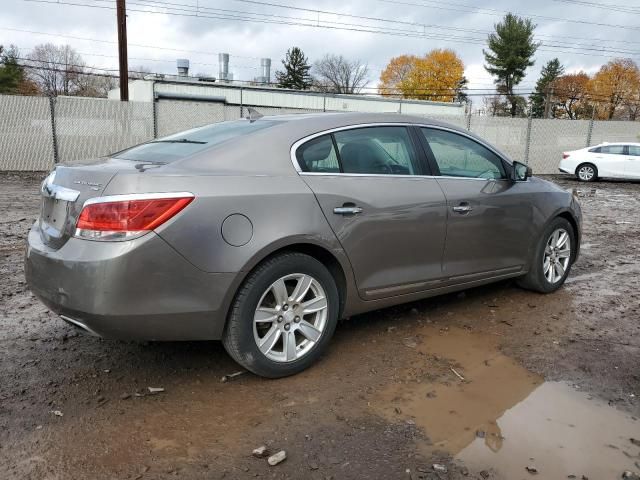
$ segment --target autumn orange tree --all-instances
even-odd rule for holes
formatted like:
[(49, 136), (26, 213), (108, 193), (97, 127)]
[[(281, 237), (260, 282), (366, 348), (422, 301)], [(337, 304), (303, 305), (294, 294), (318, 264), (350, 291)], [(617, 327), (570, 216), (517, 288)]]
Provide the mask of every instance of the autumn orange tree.
[(400, 96), (404, 98), (450, 102), (458, 100), (463, 92), (466, 82), (464, 75), (464, 64), (454, 51), (449, 49), (434, 49), (422, 57), (407, 55), (403, 55), (392, 59), (381, 74), (379, 88), (380, 94)]
[(402, 55), (397, 57), (392, 58), (387, 66), (381, 73), (379, 91), (383, 95), (392, 95), (394, 96), (403, 95), (402, 87), (407, 78), (410, 71), (415, 67), (418, 57), (411, 55)]
[(589, 101), (589, 90), (590, 78), (585, 72), (581, 71), (579, 73), (563, 75), (553, 81), (550, 87), (553, 94), (553, 100), (560, 108), (561, 115), (573, 120), (581, 118), (587, 118), (590, 116), (591, 108)]
[(637, 112), (638, 107), (634, 97), (638, 95), (638, 89), (640, 89), (640, 71), (636, 63), (630, 59), (615, 59), (602, 66), (590, 82), (590, 93), (592, 98), (597, 105), (596, 112), (598, 118), (611, 119), (618, 114), (624, 114), (625, 107), (630, 115)]

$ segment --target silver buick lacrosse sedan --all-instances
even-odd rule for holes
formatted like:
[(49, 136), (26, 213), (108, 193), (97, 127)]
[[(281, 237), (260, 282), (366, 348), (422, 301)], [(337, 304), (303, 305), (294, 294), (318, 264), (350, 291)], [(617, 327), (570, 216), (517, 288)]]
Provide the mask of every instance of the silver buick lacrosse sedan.
[(31, 290), (62, 319), (94, 335), (124, 339), (167, 340), (222, 340), (231, 357), (250, 371), (269, 378), (296, 374), (313, 363), (326, 349), (339, 319), (363, 312), (514, 277), (522, 287), (549, 293), (561, 287), (578, 255), (581, 232), (581, 211), (574, 195), (547, 181), (532, 176), (528, 166), (510, 159), (482, 139), (460, 128), (428, 119), (392, 114), (341, 113), (263, 117), (214, 124), (148, 142), (91, 162), (57, 166), (42, 183), (42, 212), (29, 233), (25, 262), (26, 277)]

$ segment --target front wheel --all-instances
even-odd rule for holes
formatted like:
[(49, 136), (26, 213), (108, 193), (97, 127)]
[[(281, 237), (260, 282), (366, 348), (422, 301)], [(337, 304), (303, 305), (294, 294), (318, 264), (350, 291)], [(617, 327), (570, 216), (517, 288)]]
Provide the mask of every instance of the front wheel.
[(339, 313), (339, 296), (335, 280), (325, 266), (313, 257), (295, 252), (278, 255), (260, 264), (248, 277), (240, 288), (233, 303), (223, 337), (223, 345), (234, 360), (251, 372), (264, 377), (276, 378), (295, 374), (305, 369), (318, 359), (327, 346), (336, 326)]
[(573, 262), (576, 245), (576, 235), (570, 222), (563, 218), (557, 217), (545, 229), (536, 247), (528, 274), (518, 281), (519, 285), (525, 288), (543, 293), (553, 292), (562, 286), (569, 274)]

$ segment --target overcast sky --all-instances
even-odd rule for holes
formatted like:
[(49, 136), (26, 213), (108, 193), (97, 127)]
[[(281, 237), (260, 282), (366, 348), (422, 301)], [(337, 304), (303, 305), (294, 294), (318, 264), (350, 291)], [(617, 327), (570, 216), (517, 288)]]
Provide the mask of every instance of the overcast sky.
[[(532, 90), (542, 65), (556, 55), (570, 72), (582, 70), (592, 74), (602, 64), (617, 56), (633, 57), (637, 62), (640, 51), (640, 0), (606, 0), (610, 7), (605, 9), (590, 5), (578, 5), (572, 0), (539, 0), (535, 2), (518, 2), (502, 0), (455, 0), (451, 2), (436, 0), (352, 0), (348, 2), (333, 0), (128, 0), (129, 69), (142, 65), (156, 72), (175, 73), (175, 58), (188, 58), (191, 62), (191, 74), (206, 73), (217, 77), (217, 52), (230, 53), (230, 69), (236, 79), (248, 80), (258, 75), (259, 57), (271, 57), (273, 62), (272, 77), (288, 47), (295, 46), (302, 48), (312, 62), (326, 53), (336, 53), (368, 63), (371, 71), (369, 87), (377, 84), (380, 72), (391, 58), (402, 54), (422, 54), (434, 48), (452, 48), (462, 58), (471, 89), (492, 88), (492, 79), (484, 69), (482, 52), (487, 34), (507, 11), (530, 16), (537, 25), (536, 33), (544, 45), (536, 55), (536, 63), (520, 86), (523, 92)], [(39, 43), (69, 44), (81, 53), (88, 66), (117, 69), (117, 45), (113, 43), (117, 40), (115, 10), (55, 3), (39, 3), (21, 0), (3, 0), (0, 18), (0, 44), (16, 44), (24, 54)], [(436, 38), (417, 38), (334, 29), (209, 18), (218, 14), (266, 19), (292, 23), (309, 22), (350, 28), (385, 29), (404, 34), (426, 34)], [(113, 8), (115, 0), (59, 0), (63, 2), (79, 3)], [(144, 10), (167, 11), (147, 5), (171, 2), (173, 15), (133, 11)], [(335, 12), (342, 16), (263, 5), (266, 3)], [(42, 34), (57, 34), (103, 40), (98, 42)], [(384, 19), (398, 23), (350, 17), (345, 14)], [(175, 15), (179, 13), (191, 15), (198, 4), (202, 17)], [(601, 5), (605, 0), (590, 0), (584, 3), (597, 2)], [(225, 10), (203, 10), (204, 7)]]

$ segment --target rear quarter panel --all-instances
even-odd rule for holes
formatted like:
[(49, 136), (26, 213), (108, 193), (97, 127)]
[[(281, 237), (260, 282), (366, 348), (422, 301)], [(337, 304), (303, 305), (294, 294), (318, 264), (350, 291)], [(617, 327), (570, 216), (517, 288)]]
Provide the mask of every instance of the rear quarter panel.
[[(158, 234), (196, 267), (206, 272), (238, 272), (250, 270), (267, 253), (292, 243), (309, 243), (321, 246), (343, 257), (342, 251), (313, 194), (297, 174), (289, 176), (161, 176), (121, 175), (113, 180), (104, 194), (175, 191), (189, 191), (195, 195), (195, 200), (182, 212), (157, 230)], [(222, 234), (222, 225), (226, 218), (238, 213), (249, 219), (252, 231), (248, 242), (241, 246), (234, 246), (226, 242)]]

